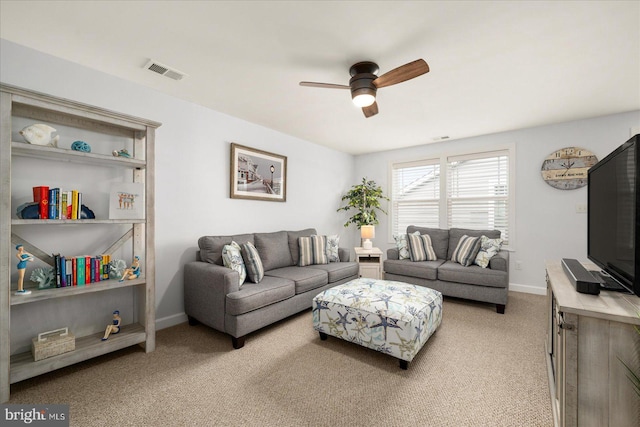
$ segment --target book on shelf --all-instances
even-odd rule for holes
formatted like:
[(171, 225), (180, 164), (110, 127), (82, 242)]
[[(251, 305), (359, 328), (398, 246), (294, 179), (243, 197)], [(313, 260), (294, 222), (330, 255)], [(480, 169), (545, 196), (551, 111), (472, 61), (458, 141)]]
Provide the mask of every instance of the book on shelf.
[(59, 263), (59, 271), (60, 283), (60, 287), (66, 287), (67, 285), (67, 270), (66, 266), (67, 262), (65, 256), (60, 256)]
[(85, 273), (86, 263), (84, 257), (80, 256), (76, 258), (76, 265), (77, 281), (76, 279), (77, 286), (82, 287), (80, 286), (85, 286)]
[(79, 196), (79, 192), (76, 190), (72, 190), (72, 198), (71, 215), (71, 219), (78, 219), (77, 210)]
[(49, 186), (38, 186), (33, 188), (33, 196), (34, 202), (39, 204), (39, 211), (40, 219), (48, 219), (49, 215), (49, 211), (48, 207), (49, 201)]
[(53, 254), (54, 262), (54, 267), (55, 283), (57, 288), (61, 287), (61, 265), (60, 267), (61, 257), (59, 253), (57, 254)]
[(101, 255), (102, 271), (102, 279), (104, 280), (108, 280), (110, 276), (110, 255), (106, 254)]
[(68, 191), (61, 191), (60, 198), (59, 213), (60, 211), (60, 219), (67, 219), (68, 196)]
[(84, 256), (85, 262), (85, 284), (90, 284), (92, 281), (92, 277), (91, 267), (92, 269), (91, 257), (89, 256)]

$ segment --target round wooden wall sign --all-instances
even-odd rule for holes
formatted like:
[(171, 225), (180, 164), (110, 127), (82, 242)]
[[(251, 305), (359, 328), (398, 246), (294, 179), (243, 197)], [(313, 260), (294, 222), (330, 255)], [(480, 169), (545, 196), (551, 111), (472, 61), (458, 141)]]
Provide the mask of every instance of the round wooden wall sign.
[(590, 168), (598, 162), (597, 157), (590, 151), (577, 147), (567, 147), (558, 150), (550, 154), (544, 161), (541, 168), (541, 174), (546, 183), (557, 189), (566, 190), (570, 190), (580, 188), (587, 184), (587, 173)]

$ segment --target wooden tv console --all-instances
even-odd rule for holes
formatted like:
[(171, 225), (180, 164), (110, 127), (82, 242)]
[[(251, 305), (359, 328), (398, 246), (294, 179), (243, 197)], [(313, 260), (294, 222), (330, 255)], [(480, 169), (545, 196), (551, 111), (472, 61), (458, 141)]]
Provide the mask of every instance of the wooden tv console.
[[(546, 262), (548, 325), (546, 345), (546, 353), (551, 396), (555, 425), (561, 427), (570, 426), (593, 427), (636, 426), (640, 419), (640, 398), (635, 392), (622, 361), (637, 370), (640, 366), (640, 336), (633, 327), (640, 327), (640, 297), (604, 290), (598, 295), (589, 295), (576, 292), (563, 270), (559, 260)], [(584, 264), (587, 269), (596, 270), (596, 265)]]

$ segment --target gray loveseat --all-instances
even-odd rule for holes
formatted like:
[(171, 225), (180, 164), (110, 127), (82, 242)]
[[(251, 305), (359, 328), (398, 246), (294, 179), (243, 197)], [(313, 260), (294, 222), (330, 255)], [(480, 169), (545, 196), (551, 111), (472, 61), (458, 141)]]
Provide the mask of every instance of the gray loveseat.
[(427, 287), (440, 291), (443, 295), (491, 303), (496, 304), (497, 312), (503, 314), (507, 303), (509, 279), (509, 252), (502, 250), (492, 257), (487, 268), (483, 268), (477, 265), (464, 266), (451, 260), (452, 255), (461, 237), (465, 235), (476, 237), (484, 235), (491, 239), (500, 238), (500, 230), (474, 230), (453, 228), (449, 230), (408, 226), (407, 235), (416, 231), (430, 236), (433, 248), (437, 257), (437, 261), (427, 261), (413, 262), (409, 259), (399, 259), (399, 250), (395, 248), (387, 250), (387, 258), (384, 262), (385, 279), (410, 283)]
[[(231, 336), (234, 349), (242, 348), (246, 335), (252, 332), (299, 312), (311, 308), (313, 298), (324, 290), (357, 278), (359, 269), (357, 263), (348, 261), (350, 253), (347, 249), (339, 249), (340, 262), (302, 267), (297, 266), (299, 255), (298, 238), (317, 234), (313, 228), (299, 231), (283, 231), (268, 233), (258, 233), (229, 236), (203, 236), (198, 240), (199, 247), (198, 260), (185, 264), (184, 275), (184, 295), (185, 311), (192, 326), (199, 322)], [(251, 242), (257, 250), (264, 268), (264, 277), (258, 284), (247, 281), (240, 287), (238, 272), (223, 266), (222, 248), (233, 241), (240, 243)]]

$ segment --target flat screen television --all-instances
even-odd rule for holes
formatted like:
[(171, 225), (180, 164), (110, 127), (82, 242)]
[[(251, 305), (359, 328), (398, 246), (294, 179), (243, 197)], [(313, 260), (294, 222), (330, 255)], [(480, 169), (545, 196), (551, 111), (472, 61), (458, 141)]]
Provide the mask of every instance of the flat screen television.
[(605, 278), (612, 280), (640, 297), (640, 207), (639, 171), (640, 165), (640, 136), (638, 133), (588, 170), (588, 258), (603, 270), (599, 273)]

